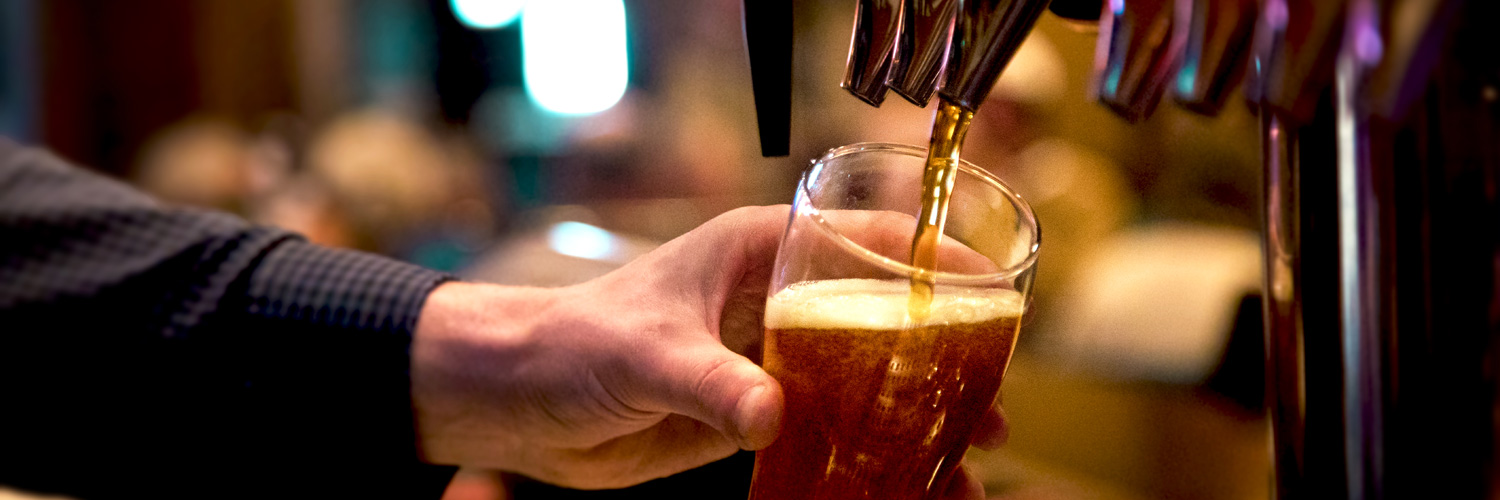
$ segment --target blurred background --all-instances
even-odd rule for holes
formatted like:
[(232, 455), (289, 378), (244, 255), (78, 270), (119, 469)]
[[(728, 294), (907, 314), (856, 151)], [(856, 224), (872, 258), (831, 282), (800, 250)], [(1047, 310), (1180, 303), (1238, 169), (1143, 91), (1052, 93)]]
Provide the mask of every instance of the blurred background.
[[(126, 180), (171, 202), (231, 211), (256, 221), (291, 228), (320, 243), (376, 252), (483, 281), (544, 286), (575, 284), (608, 271), (732, 207), (790, 202), (797, 177), (808, 162), (830, 148), (862, 140), (925, 144), (933, 113), (894, 98), (873, 109), (840, 89), (855, 1), (797, 3), (791, 156), (760, 157), (739, 1), (579, 0), (523, 3), (492, 0), (4, 0), (0, 10), (0, 135), (46, 147), (81, 165)], [(1264, 418), (1260, 312), (1259, 173), (1255, 119), (1237, 97), (1216, 117), (1201, 116), (1166, 103), (1146, 121), (1131, 126), (1088, 98), (1096, 32), (1046, 14), (976, 118), (963, 155), (1012, 184), (1035, 206), (1045, 234), (1035, 301), (1002, 393), (1012, 438), (1000, 452), (974, 452), (968, 459), (996, 498), (1267, 498), (1270, 477), (1269, 432)], [(742, 499), (749, 481), (749, 453), (620, 494), (697, 495)], [(556, 490), (515, 477), (465, 469), (453, 482), (448, 499), (608, 496)]]

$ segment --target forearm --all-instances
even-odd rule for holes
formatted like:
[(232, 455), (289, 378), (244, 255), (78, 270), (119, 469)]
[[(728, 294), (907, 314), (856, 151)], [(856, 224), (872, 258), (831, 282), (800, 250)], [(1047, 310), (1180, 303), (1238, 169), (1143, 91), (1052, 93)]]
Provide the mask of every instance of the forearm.
[(340, 475), (369, 476), (359, 486), (390, 492), (423, 483), (434, 497), (441, 489), (442, 470), (429, 483), (411, 479), (415, 462), (408, 377), (410, 337), (424, 298), (445, 276), (379, 257), (314, 247), (279, 229), (258, 228), (226, 215), (164, 207), (121, 184), (70, 167), (43, 152), (0, 143), (0, 399), (0, 483), (87, 496), (150, 491), (152, 496), (192, 495), (194, 485), (225, 484), (238, 492), (212, 496), (270, 494), (297, 479), (313, 479), (315, 489), (339, 488)]

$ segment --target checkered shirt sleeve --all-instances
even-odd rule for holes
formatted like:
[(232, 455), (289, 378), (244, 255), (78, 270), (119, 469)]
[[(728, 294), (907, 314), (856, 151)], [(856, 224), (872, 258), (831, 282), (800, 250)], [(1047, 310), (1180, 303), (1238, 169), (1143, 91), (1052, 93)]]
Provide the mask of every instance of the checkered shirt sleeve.
[(448, 276), (378, 256), (314, 246), (285, 231), (255, 226), (224, 214), (167, 207), (115, 181), (78, 169), (47, 153), (0, 139), (0, 484), (85, 498), (146, 497), (298, 497), (319, 495), (421, 498), (439, 496), (453, 469), (419, 465), (414, 447), (408, 370), (411, 336), (426, 295)]

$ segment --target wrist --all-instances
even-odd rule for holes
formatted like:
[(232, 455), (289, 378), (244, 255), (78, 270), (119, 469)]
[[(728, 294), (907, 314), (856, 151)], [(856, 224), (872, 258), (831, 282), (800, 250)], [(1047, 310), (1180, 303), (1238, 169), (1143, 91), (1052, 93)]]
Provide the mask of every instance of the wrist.
[(509, 360), (532, 339), (541, 318), (549, 308), (554, 292), (547, 289), (511, 287), (450, 281), (434, 289), (423, 308), (413, 335), (411, 350), (411, 398), (417, 451), (421, 459), (430, 463), (455, 465), (486, 463), (495, 466), (493, 454), (503, 452), (503, 443), (476, 443), (472, 431), (479, 427), (492, 427), (497, 423), (476, 421), (481, 413), (473, 405), (497, 394), (486, 394)]

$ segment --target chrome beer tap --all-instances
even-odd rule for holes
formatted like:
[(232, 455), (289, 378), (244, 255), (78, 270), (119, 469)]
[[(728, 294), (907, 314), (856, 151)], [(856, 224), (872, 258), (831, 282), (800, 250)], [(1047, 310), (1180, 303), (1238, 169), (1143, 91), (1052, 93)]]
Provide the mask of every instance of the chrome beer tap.
[[(1107, 90), (1115, 73), (1152, 82), (1153, 71), (1131, 71), (1128, 62), (1178, 57), (1172, 95), (1188, 109), (1211, 115), (1219, 108), (1243, 52), (1249, 54), (1243, 90), (1261, 121), (1264, 204), (1266, 367), (1278, 499), (1493, 498), (1499, 493), (1497, 417), (1500, 411), (1500, 193), (1500, 55), (1500, 33), (1491, 26), (1500, 13), (1500, 3), (1456, 0), (1261, 0), (1253, 8), (1243, 1), (1179, 1), (1172, 19), (1188, 36), (1181, 55), (1157, 55), (1176, 40), (1150, 44), (1102, 27), (1094, 85)], [(1098, 97), (1130, 121), (1156, 97), (1136, 91), (1133, 99), (1117, 99), (1105, 90)], [(1146, 0), (1109, 0), (1101, 15), (1106, 21), (1159, 7)]]
[[(1148, 118), (1162, 98), (1209, 116), (1222, 109), (1237, 84), (1260, 119), (1264, 198), (1263, 236), (1267, 406), (1271, 427), (1277, 499), (1500, 498), (1500, 281), (1500, 50), (1500, 1), (1471, 0), (1052, 0), (1051, 11), (1075, 19), (1097, 11), (1100, 25), (1091, 85), (1095, 98), (1129, 122)], [(939, 78), (938, 94), (973, 111), (1048, 1), (861, 1), (843, 87), (878, 106), (887, 87), (922, 106)]]
[[(1006, 65), (1048, 4), (1048, 0), (859, 0), (843, 87), (865, 102), (879, 106), (888, 87), (914, 104), (925, 107), (934, 92), (968, 111), (975, 111), (988, 95)], [(941, 90), (936, 87), (941, 73)]]

